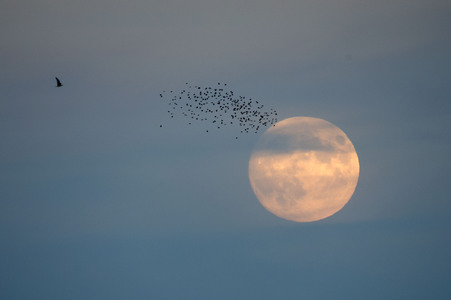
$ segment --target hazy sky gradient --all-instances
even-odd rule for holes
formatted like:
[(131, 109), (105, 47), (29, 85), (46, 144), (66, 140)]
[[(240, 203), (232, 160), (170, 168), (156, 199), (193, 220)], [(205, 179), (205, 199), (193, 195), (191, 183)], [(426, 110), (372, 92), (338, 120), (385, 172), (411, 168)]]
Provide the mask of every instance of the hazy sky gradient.
[[(449, 182), (451, 143), (451, 39), (451, 4), (447, 1), (206, 1), (202, 0), (146, 1), (60, 1), (2, 0), (0, 9), (0, 144), (0, 299), (317, 299), (447, 299), (451, 291), (451, 208)], [(200, 86), (224, 82), (239, 95), (254, 98), (279, 111), (279, 120), (300, 115), (325, 119), (341, 128), (354, 144), (360, 160), (360, 178), (354, 196), (341, 212), (323, 221), (307, 224), (292, 223), (272, 215), (260, 205), (249, 186), (247, 163), (260, 134), (243, 135), (235, 141), (236, 130), (226, 128), (205, 134), (205, 123), (187, 127), (185, 119), (170, 119), (158, 94), (163, 90), (182, 89), (186, 81)], [(55, 75), (65, 86), (56, 89)]]

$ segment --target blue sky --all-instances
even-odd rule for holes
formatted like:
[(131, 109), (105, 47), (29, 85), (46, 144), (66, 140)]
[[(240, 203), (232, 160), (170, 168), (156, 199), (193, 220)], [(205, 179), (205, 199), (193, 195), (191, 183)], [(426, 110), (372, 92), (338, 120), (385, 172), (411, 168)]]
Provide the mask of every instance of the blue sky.
[[(302, 299), (401, 299), (446, 299), (450, 292), (451, 212), (449, 181), (451, 142), (451, 86), (450, 4), (446, 1), (179, 1), (55, 1), (3, 0), (0, 15), (0, 108), (0, 299)], [(239, 95), (254, 98), (278, 110), (280, 119), (298, 116), (320, 117), (340, 127), (354, 144), (360, 160), (360, 176), (356, 192), (344, 209), (326, 220), (306, 224), (286, 221), (267, 212), (255, 198), (248, 181), (248, 161), (260, 134), (245, 135), (236, 140), (234, 127), (206, 134), (202, 123), (187, 127), (185, 119), (169, 118), (158, 94), (163, 90), (181, 89), (186, 82), (206, 86), (223, 81)], [(54, 77), (58, 76), (65, 86), (56, 89)]]

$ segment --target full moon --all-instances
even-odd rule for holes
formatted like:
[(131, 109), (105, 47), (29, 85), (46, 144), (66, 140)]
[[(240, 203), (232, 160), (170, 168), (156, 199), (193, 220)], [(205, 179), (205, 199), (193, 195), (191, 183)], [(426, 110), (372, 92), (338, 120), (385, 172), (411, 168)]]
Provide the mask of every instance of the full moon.
[(259, 140), (250, 158), (249, 165), (249, 177), (252, 188), (260, 203), (270, 212), (279, 217), (296, 222), (308, 222), (317, 221), (329, 217), (343, 208), (350, 199), (354, 192), (357, 184), (360, 170), (358, 156), (352, 143), (343, 131), (336, 126), (322, 119), (307, 117), (294, 117), (280, 121), (266, 131)]

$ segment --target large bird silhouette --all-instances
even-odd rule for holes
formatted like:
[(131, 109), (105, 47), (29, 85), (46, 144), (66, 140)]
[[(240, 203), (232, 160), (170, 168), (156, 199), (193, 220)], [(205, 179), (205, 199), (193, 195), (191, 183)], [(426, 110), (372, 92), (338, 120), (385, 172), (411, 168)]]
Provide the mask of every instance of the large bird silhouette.
[(57, 86), (55, 87), (62, 87), (63, 86), (60, 80), (56, 77), (55, 78), (57, 82)]

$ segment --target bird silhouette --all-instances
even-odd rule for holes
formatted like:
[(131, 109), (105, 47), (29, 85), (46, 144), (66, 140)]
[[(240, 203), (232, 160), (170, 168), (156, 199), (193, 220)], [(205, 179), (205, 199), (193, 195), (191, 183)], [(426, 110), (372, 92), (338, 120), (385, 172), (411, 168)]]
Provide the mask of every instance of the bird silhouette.
[(56, 77), (55, 78), (57, 82), (57, 86), (55, 87), (62, 87), (63, 86), (60, 80)]

